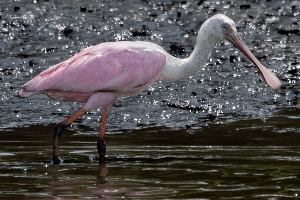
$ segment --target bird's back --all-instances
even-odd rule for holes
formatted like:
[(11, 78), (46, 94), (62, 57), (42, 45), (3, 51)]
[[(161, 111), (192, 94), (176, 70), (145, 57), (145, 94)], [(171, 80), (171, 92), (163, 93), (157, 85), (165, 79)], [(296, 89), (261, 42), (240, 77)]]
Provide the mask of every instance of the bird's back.
[(106, 92), (115, 92), (121, 93), (126, 96), (126, 93), (133, 93), (139, 88), (151, 84), (155, 78), (162, 70), (166, 62), (166, 57), (163, 49), (153, 43), (145, 42), (113, 42), (109, 43), (104, 43), (83, 49), (82, 51), (65, 61), (49, 68), (38, 75), (23, 86), (23, 90), (20, 92), (20, 96), (28, 96), (37, 93), (47, 93), (44, 91), (73, 92), (83, 93)]

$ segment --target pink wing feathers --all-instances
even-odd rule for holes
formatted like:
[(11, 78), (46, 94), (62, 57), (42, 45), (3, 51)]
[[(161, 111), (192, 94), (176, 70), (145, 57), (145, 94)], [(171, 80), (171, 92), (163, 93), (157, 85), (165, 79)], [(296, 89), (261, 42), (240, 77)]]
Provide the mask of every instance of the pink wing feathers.
[(126, 96), (126, 93), (130, 94), (135, 93), (136, 89), (145, 85), (147, 86), (152, 83), (154, 79), (162, 70), (166, 62), (166, 55), (158, 47), (149, 43), (150, 48), (145, 48), (145, 43), (137, 42), (121, 42), (117, 43), (105, 43), (84, 49), (73, 57), (44, 71), (23, 86), (23, 89), (20, 93), (21, 96), (29, 96), (36, 93), (43, 93), (47, 94), (47, 91), (68, 92), (85, 93), (89, 93), (89, 95), (96, 92), (116, 92)]

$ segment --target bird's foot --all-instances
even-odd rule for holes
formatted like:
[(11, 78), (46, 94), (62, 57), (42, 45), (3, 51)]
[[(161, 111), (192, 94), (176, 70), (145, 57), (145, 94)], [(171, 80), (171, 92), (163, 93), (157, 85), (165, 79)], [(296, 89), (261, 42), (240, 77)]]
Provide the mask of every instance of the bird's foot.
[(63, 163), (63, 161), (60, 157), (56, 156), (53, 156), (53, 161), (52, 161), (54, 165), (58, 165)]
[(99, 156), (99, 163), (104, 163), (105, 161), (106, 147), (104, 139), (98, 138), (97, 145), (98, 152)]

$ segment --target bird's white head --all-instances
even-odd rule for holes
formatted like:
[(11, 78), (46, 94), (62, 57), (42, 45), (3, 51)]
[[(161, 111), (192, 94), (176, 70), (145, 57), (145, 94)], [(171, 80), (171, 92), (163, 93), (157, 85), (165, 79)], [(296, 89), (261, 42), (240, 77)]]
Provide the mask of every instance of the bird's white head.
[(228, 17), (222, 14), (218, 14), (205, 21), (202, 25), (197, 38), (197, 43), (204, 38), (212, 42), (216, 43), (223, 39), (227, 39), (229, 41), (241, 51), (245, 56), (249, 58), (250, 61), (258, 68), (267, 84), (273, 89), (276, 90), (280, 89), (281, 84), (278, 78), (270, 71), (261, 64), (251, 52), (245, 43), (243, 42), (241, 37), (237, 31), (234, 21)]
[(215, 38), (219, 40), (226, 38), (226, 35), (230, 34), (231, 31), (235, 31), (236, 32), (235, 24), (233, 20), (232, 20), (228, 17), (222, 14), (218, 14), (208, 19), (202, 24), (201, 29), (200, 31), (204, 32), (206, 36), (210, 36)]

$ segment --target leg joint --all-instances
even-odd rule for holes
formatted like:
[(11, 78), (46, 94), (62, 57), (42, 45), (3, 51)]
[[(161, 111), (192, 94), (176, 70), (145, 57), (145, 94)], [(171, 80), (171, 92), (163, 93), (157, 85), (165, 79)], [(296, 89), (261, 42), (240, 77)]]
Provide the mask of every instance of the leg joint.
[(61, 122), (62, 123), (59, 123), (55, 126), (54, 137), (56, 136), (60, 137), (63, 131), (66, 127), (68, 125), (65, 125), (65, 124)]

